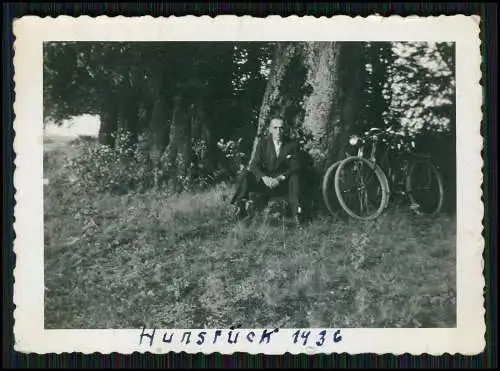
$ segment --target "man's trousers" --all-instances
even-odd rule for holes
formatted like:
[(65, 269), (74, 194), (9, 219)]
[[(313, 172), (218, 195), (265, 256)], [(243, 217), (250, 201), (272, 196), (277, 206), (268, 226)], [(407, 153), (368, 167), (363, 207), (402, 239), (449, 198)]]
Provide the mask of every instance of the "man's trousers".
[(268, 199), (274, 196), (285, 196), (288, 200), (289, 205), (292, 215), (296, 216), (299, 205), (299, 177), (297, 173), (292, 174), (282, 181), (275, 188), (270, 188), (266, 186), (262, 179), (257, 179), (253, 173), (249, 171), (245, 171), (241, 175), (238, 181), (234, 195), (231, 201), (231, 204), (240, 205), (245, 200), (249, 200), (249, 194), (253, 192), (257, 193)]

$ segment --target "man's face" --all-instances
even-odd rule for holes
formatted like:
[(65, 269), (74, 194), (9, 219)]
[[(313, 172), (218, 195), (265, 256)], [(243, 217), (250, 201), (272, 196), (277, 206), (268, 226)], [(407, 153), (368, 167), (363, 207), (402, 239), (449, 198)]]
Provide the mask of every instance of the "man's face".
[(272, 136), (274, 140), (278, 140), (281, 141), (283, 137), (284, 128), (283, 121), (279, 119), (273, 119), (270, 124), (270, 131)]

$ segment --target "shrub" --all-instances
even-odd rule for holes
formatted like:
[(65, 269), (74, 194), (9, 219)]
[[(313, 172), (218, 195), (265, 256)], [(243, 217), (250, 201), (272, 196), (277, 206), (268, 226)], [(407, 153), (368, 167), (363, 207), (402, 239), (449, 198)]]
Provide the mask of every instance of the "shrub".
[[(218, 148), (222, 154), (224, 160), (219, 162), (217, 168), (207, 157), (207, 144), (202, 140), (197, 140), (192, 143), (193, 152), (192, 169), (186, 176), (179, 174), (168, 175), (165, 162), (155, 167), (147, 154), (131, 141), (131, 134), (122, 131), (113, 135), (115, 142), (114, 146), (99, 144), (98, 141), (82, 137), (75, 139), (71, 144), (74, 149), (72, 156), (64, 160), (64, 164), (59, 172), (74, 192), (122, 194), (132, 191), (142, 192), (155, 186), (162, 188), (175, 183), (177, 188), (188, 192), (197, 192), (221, 183), (232, 182), (246, 166), (246, 155), (241, 149), (242, 139), (226, 141), (222, 138), (217, 144)], [(169, 180), (169, 176), (176, 176), (175, 182)]]
[(147, 187), (147, 184), (151, 181), (152, 173), (146, 157), (134, 147), (129, 145), (130, 135), (125, 132), (122, 132), (117, 134), (115, 139), (116, 143), (115, 147), (89, 142), (79, 145), (80, 149), (79, 154), (73, 157), (64, 165), (72, 184), (76, 188), (83, 191), (117, 193), (122, 194), (134, 189), (139, 189)]
[(218, 141), (217, 145), (223, 154), (226, 160), (229, 165), (229, 170), (233, 175), (237, 175), (243, 171), (246, 166), (247, 157), (245, 153), (241, 150), (242, 144), (242, 137), (235, 141), (231, 140), (226, 141), (222, 138)]

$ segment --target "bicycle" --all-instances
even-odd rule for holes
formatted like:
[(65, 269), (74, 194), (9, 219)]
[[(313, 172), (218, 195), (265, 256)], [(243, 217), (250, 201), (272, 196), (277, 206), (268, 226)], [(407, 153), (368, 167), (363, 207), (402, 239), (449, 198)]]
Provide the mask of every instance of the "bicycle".
[[(393, 132), (391, 127), (385, 130), (377, 128), (372, 128), (360, 136), (354, 135), (349, 138), (349, 144), (358, 151), (356, 155), (347, 155), (344, 159), (333, 164), (327, 169), (323, 181), (323, 197), (329, 211), (334, 214), (334, 206), (331, 201), (330, 189), (333, 180), (336, 197), (341, 206), (347, 214), (354, 218), (362, 220), (371, 220), (377, 218), (388, 206), (390, 200), (395, 195), (406, 197), (410, 205), (410, 209), (418, 215), (432, 216), (438, 214), (443, 207), (444, 195), (443, 179), (439, 167), (430, 156), (414, 153), (415, 147), (414, 141), (402, 135)], [(433, 200), (419, 193), (420, 190), (429, 190), (434, 182), (437, 200)], [(431, 185), (419, 186), (418, 181), (429, 181)], [(371, 145), (368, 159), (366, 155), (366, 148)], [(375, 181), (370, 188), (370, 181)]]

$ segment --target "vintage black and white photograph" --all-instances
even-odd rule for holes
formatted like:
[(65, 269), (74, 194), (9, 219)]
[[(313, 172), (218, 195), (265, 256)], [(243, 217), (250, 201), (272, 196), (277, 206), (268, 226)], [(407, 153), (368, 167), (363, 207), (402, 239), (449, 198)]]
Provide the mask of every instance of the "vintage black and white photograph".
[(338, 41), (292, 40), (43, 40), (43, 57), (43, 149), (43, 329), (50, 330), (167, 328), (171, 329), (280, 328), (289, 329), (316, 328), (456, 328), (458, 324), (457, 240), (460, 200), (466, 196), (457, 192), (458, 147), (457, 120), (457, 40), (423, 41), (403, 38), (395, 40)]
[(47, 42), (44, 46), (44, 140), (45, 324), (47, 328), (131, 328), (154, 323), (167, 328), (214, 328), (239, 323), (248, 327), (454, 327), (456, 323), (455, 116), (455, 64), (453, 43), (395, 42)]

